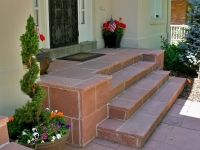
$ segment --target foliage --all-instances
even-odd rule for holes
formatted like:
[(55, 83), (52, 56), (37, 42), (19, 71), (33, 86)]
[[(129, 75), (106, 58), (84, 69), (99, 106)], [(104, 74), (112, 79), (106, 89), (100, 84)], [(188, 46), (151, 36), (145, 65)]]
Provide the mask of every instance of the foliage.
[(33, 17), (30, 15), (27, 21), (26, 30), (26, 31), (20, 38), (22, 50), (21, 52), (22, 62), (26, 69), (26, 72), (23, 77), (20, 81), (21, 89), (23, 93), (28, 95), (31, 99), (21, 108), (16, 109), (13, 117), (11, 117), (9, 122), (7, 123), (8, 127), (9, 137), (15, 139), (19, 138), (19, 140), (24, 136), (20, 136), (23, 130), (27, 132), (34, 127), (36, 127), (40, 124), (48, 125), (50, 123), (56, 123), (57, 119), (53, 119), (51, 118), (51, 114), (47, 111), (41, 109), (42, 103), (45, 96), (45, 92), (36, 82), (37, 76), (40, 70), (35, 57), (38, 53), (39, 47), (39, 37), (42, 41), (46, 38), (41, 34), (36, 33), (36, 28)]
[(162, 50), (164, 50), (164, 69), (167, 70), (179, 71), (183, 73), (190, 74), (195, 74), (195, 71), (192, 69), (184, 65), (184, 63), (182, 63), (179, 59), (179, 55), (183, 54), (184, 51), (183, 50), (179, 48), (179, 45), (171, 44), (168, 43), (167, 39), (166, 39), (161, 36), (161, 42), (163, 45), (161, 47)]
[(116, 27), (113, 33), (112, 31), (111, 33), (110, 29), (109, 24), (110, 26), (110, 21), (108, 21), (104, 23), (103, 24), (102, 31), (103, 35), (107, 36), (110, 35), (122, 35), (124, 31), (125, 27), (126, 29), (126, 24), (125, 24), (121, 22), (122, 18), (120, 16), (119, 21), (115, 20), (114, 21), (115, 25), (116, 23)]
[(200, 1), (196, 0), (189, 0), (187, 1), (191, 4), (188, 9), (188, 13), (186, 13), (188, 17), (188, 20), (185, 24), (190, 28), (186, 29), (186, 34), (184, 38), (185, 40), (184, 42), (180, 42), (179, 47), (184, 50), (184, 53), (179, 55), (181, 61), (187, 66), (192, 68), (196, 70), (198, 70), (200, 62)]

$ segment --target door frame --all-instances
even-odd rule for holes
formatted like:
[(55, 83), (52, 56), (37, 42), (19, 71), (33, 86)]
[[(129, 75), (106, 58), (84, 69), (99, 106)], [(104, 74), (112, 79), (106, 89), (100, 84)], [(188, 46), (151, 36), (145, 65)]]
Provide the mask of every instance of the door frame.
[[(44, 34), (46, 39), (42, 42), (40, 42), (40, 48), (45, 48), (50, 49), (50, 36), (49, 15), (49, 0), (41, 1), (43, 0), (38, 0), (39, 4), (39, 15), (40, 29), (40, 33)], [(89, 30), (88, 37), (87, 41), (92, 41), (93, 39), (93, 0), (85, 0), (89, 2), (88, 11), (88, 23), (89, 27), (88, 28), (92, 30)], [(78, 0), (78, 11), (79, 11), (80, 4), (80, 0)], [(78, 12), (78, 20), (80, 20), (80, 13)], [(79, 30), (79, 22), (81, 21), (78, 21), (78, 32)], [(78, 39), (78, 43), (81, 43), (79, 37)]]
[[(92, 5), (93, 7), (93, 0), (84, 0), (85, 2), (87, 1), (87, 3), (84, 4), (87, 5), (86, 13), (87, 17), (86, 15), (87, 19), (87, 23), (88, 23), (87, 28), (88, 32), (87, 30), (88, 34), (86, 35), (88, 35), (86, 40), (85, 41), (92, 41), (93, 39), (93, 13), (92, 9), (93, 11)], [(80, 26), (81, 24), (81, 17), (80, 10), (81, 0), (78, 0), (78, 24), (79, 36), (78, 43), (84, 42), (83, 40), (82, 42), (80, 38), (81, 30)]]

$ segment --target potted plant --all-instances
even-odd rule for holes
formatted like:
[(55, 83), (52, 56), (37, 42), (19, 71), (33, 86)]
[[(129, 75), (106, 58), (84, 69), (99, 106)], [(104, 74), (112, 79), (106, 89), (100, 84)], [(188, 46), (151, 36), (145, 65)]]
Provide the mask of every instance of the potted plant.
[(125, 27), (126, 29), (126, 24), (125, 24), (121, 22), (122, 18), (120, 16), (119, 21), (111, 19), (113, 18), (111, 17), (110, 21), (108, 21), (104, 23), (103, 22), (102, 33), (104, 39), (105, 47), (113, 48), (117, 48), (120, 47), (121, 38), (122, 38)]
[[(20, 79), (21, 90), (32, 99), (29, 101), (21, 108), (16, 109), (13, 117), (9, 117), (8, 128), (9, 137), (17, 142), (27, 146), (30, 146), (36, 149), (45, 150), (50, 150), (59, 149), (55, 147), (51, 144), (58, 144), (60, 140), (64, 142), (61, 143), (65, 143), (68, 133), (70, 125), (67, 124), (62, 112), (52, 111), (48, 109), (42, 110), (42, 106), (43, 100), (45, 96), (45, 92), (36, 82), (37, 76), (40, 70), (35, 56), (37, 55), (39, 48), (39, 38), (44, 41), (45, 37), (37, 34), (33, 17), (30, 15), (27, 21), (26, 30), (25, 34), (23, 34), (20, 38), (22, 50), (21, 52), (22, 62), (26, 68), (26, 72), (21, 80)], [(63, 149), (64, 144), (61, 148), (60, 150)]]

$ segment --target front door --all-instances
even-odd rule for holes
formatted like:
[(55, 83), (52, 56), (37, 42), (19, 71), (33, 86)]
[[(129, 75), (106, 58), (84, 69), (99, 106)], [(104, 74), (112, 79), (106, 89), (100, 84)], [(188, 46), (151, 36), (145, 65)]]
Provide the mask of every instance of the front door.
[(52, 48), (61, 47), (69, 45), (77, 44), (78, 42), (78, 0), (50, 0), (49, 3), (49, 20), (50, 40), (50, 47)]

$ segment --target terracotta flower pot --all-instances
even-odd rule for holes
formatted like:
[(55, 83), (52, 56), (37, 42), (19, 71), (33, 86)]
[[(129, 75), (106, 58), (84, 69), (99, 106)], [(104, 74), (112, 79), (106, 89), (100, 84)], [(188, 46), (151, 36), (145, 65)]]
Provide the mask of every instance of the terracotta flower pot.
[[(58, 139), (53, 142), (47, 142), (45, 143), (37, 144), (36, 150), (63, 150), (65, 146), (67, 138), (68, 138), (69, 134), (69, 131), (68, 134), (65, 135), (59, 139)], [(27, 144), (21, 144), (23, 145), (30, 148), (34, 149), (36, 148)], [(10, 140), (13, 141), (15, 140)]]

